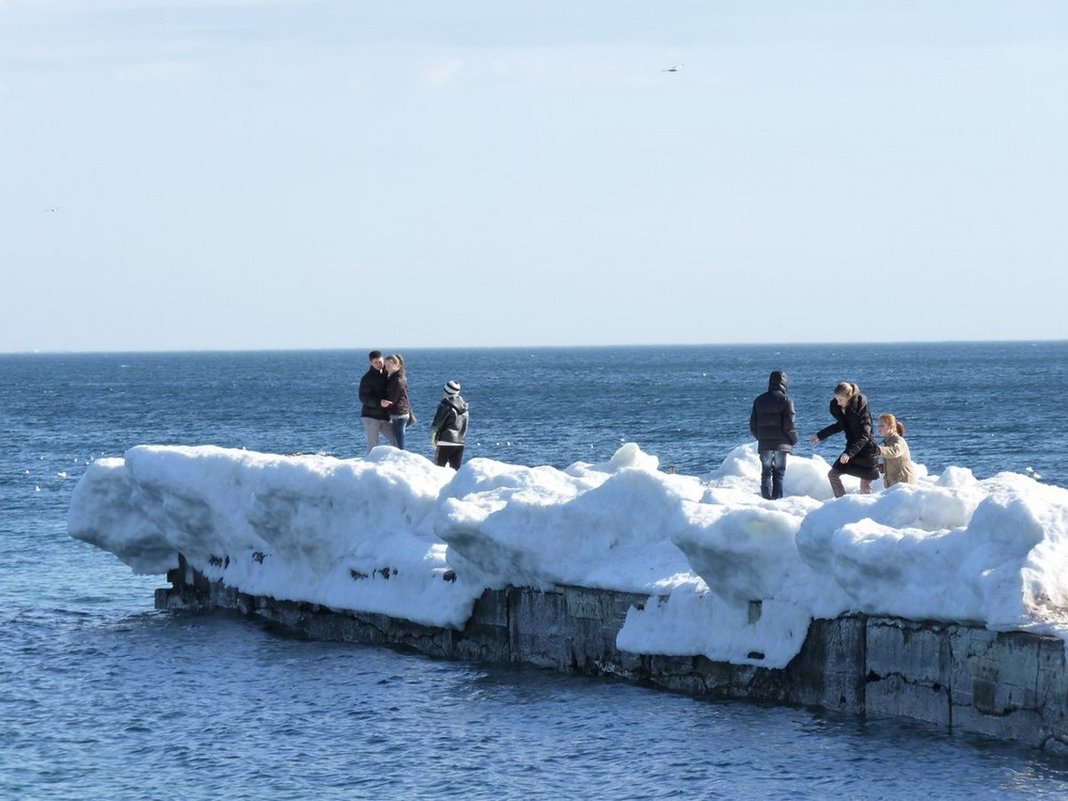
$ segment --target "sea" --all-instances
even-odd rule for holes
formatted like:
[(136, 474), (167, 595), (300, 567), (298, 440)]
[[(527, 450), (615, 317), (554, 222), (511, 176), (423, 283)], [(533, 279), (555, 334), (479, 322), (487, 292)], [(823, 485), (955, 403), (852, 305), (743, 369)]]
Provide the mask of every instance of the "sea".
[[(382, 648), (308, 641), (227, 613), (155, 612), (152, 593), (165, 577), (136, 575), (113, 556), (69, 537), (65, 522), (73, 487), (91, 462), (139, 444), (208, 444), (285, 454), (314, 453), (357, 459), (365, 450), (356, 388), (368, 362), (364, 351), (53, 354), (0, 354), (0, 799), (533, 799), (1068, 799), (1068, 758), (897, 719), (841, 717), (812, 709), (691, 698), (614, 680), (560, 675), (534, 668), (444, 661)], [(467, 455), (532, 466), (605, 462), (627, 441), (660, 458), (660, 469), (707, 477), (735, 447), (748, 442), (749, 408), (773, 369), (788, 371), (802, 441), (796, 452), (834, 460), (841, 442), (807, 443), (828, 422), (832, 389), (841, 379), (858, 383), (875, 413), (892, 412), (904, 421), (913, 457), (934, 475), (956, 465), (983, 479), (1004, 470), (1032, 474), (1043, 482), (1068, 488), (1068, 433), (1062, 406), (1068, 394), (1068, 342), (934, 344), (433, 349), (405, 350), (413, 405), (420, 422), (408, 431), (408, 449), (430, 456), (429, 423), (446, 380), (459, 380), (472, 411)]]

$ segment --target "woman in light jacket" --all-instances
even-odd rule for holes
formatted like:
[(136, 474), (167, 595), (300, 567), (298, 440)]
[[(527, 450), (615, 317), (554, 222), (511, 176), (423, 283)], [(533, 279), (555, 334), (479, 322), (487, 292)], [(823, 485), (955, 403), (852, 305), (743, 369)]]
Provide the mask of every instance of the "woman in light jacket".
[(904, 438), (904, 425), (896, 419), (893, 414), (882, 414), (878, 419), (878, 434), (884, 438), (884, 445), (879, 448), (883, 460), (884, 484), (887, 488), (898, 483), (916, 484), (916, 476), (911, 459), (909, 446)]

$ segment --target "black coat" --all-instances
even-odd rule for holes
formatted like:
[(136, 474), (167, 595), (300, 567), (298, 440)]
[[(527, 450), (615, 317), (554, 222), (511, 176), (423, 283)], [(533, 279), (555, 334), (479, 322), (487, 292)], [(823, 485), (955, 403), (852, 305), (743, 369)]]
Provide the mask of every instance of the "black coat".
[(750, 431), (758, 441), (758, 450), (763, 451), (775, 450), (791, 452), (799, 440), (795, 424), (795, 410), (792, 400), (787, 396), (788, 378), (786, 372), (775, 371), (770, 374), (768, 391), (758, 396), (753, 403), (750, 420)]
[(389, 412), (381, 406), (380, 402), (386, 395), (387, 376), (384, 371), (380, 371), (371, 367), (361, 379), (359, 387), (359, 397), (362, 404), (361, 417), (365, 417), (382, 420), (389, 420)]
[(878, 448), (874, 440), (872, 431), (873, 427), (868, 402), (865, 396), (858, 393), (849, 402), (844, 411), (833, 398), (830, 404), (830, 413), (837, 421), (818, 432), (817, 437), (821, 441), (838, 432), (844, 432), (846, 437), (846, 445), (842, 453), (849, 456), (849, 465), (857, 469), (874, 470), (878, 455)]
[(385, 389), (385, 398), (393, 403), (387, 410), (387, 417), (400, 417), (410, 415), (410, 406), (408, 392), (408, 382), (405, 374), (398, 370), (387, 377)]

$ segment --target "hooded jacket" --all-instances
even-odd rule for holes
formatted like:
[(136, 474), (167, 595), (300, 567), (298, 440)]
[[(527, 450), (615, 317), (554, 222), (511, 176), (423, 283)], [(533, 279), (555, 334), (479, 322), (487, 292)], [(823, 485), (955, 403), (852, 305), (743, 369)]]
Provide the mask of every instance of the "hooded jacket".
[(431, 426), (431, 430), (439, 447), (460, 446), (464, 445), (469, 422), (469, 406), (460, 394), (445, 396), (440, 402)]
[(792, 400), (787, 396), (788, 376), (784, 371), (772, 371), (769, 376), (768, 391), (756, 397), (753, 403), (750, 420), (750, 432), (758, 441), (758, 451), (776, 450), (791, 452), (799, 440), (795, 424), (795, 410)]

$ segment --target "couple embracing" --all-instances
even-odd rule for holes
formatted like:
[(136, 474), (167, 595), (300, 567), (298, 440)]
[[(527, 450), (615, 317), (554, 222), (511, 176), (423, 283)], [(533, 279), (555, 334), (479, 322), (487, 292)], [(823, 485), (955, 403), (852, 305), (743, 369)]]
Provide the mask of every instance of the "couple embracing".
[(411, 416), (411, 407), (408, 394), (408, 385), (403, 357), (399, 354), (391, 354), (384, 357), (380, 351), (373, 350), (368, 354), (369, 368), (360, 381), (359, 396), (362, 406), (361, 418), (366, 432), (368, 452), (380, 443), (380, 437), (384, 437), (388, 444), (403, 449), (405, 429)]

